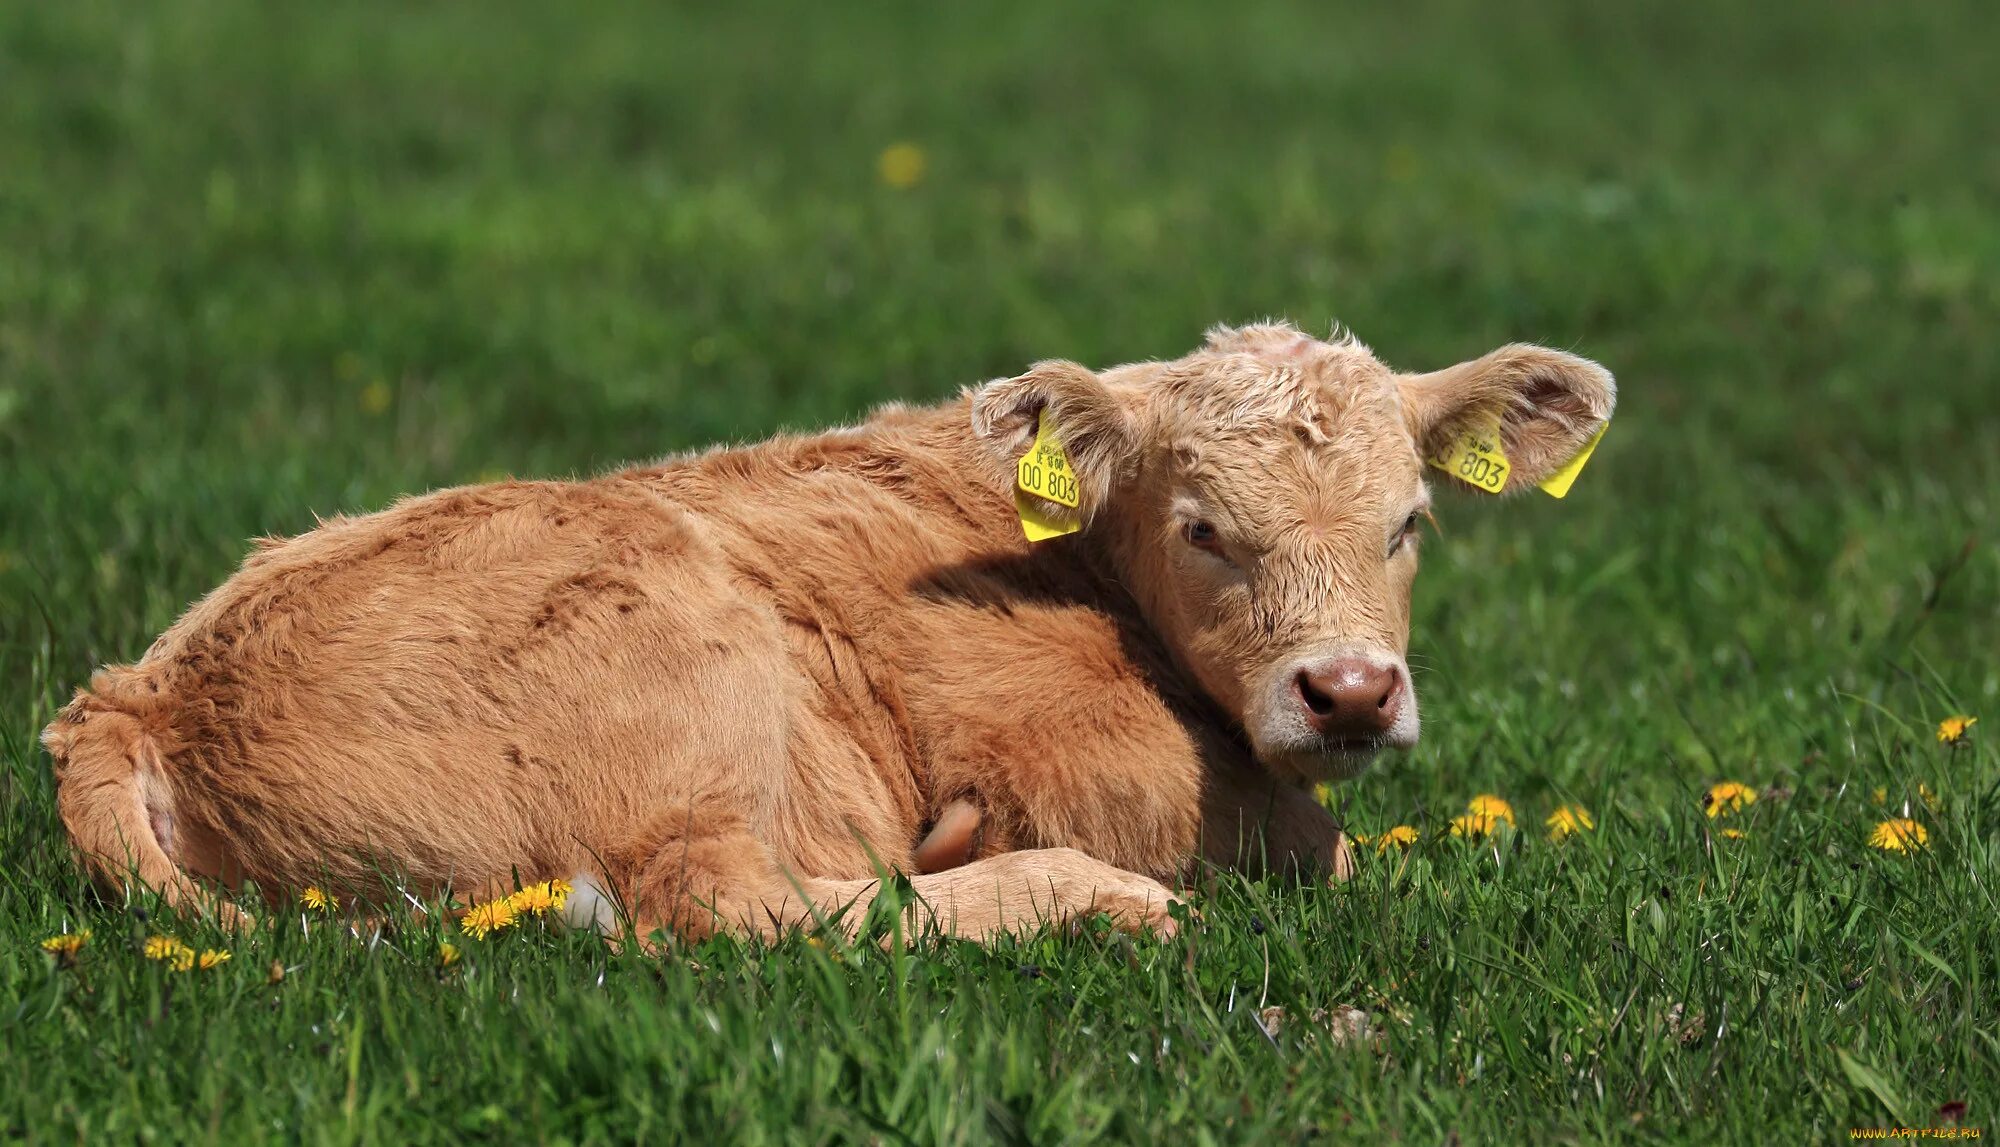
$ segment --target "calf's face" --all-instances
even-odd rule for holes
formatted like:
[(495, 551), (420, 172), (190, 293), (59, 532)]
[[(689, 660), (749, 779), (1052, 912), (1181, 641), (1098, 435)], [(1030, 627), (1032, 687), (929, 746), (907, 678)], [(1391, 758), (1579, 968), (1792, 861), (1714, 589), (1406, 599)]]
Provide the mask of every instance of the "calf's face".
[(1496, 426), (1510, 463), (1509, 492), (1531, 485), (1566, 463), (1609, 418), (1616, 396), (1610, 375), (1595, 364), (1565, 353), (1517, 344), (1437, 373), (1399, 375), (1351, 337), (1322, 342), (1281, 324), (1212, 331), (1204, 348), (1174, 362), (1133, 364), (1096, 373), (1069, 362), (1043, 363), (1021, 377), (988, 383), (972, 396), (973, 427), (1011, 467), (1045, 417), (1069, 454), (1081, 487), (1080, 507), (1044, 506), (1051, 516), (1079, 516), (1183, 667), (1241, 726), (1260, 761), (1277, 776), (1300, 781), (1351, 778), (1382, 748), (1409, 748), (1420, 733), (1418, 705), (1406, 660), (1410, 593), (1418, 562), (1419, 528), (1431, 504), (1423, 460), (1469, 428)]

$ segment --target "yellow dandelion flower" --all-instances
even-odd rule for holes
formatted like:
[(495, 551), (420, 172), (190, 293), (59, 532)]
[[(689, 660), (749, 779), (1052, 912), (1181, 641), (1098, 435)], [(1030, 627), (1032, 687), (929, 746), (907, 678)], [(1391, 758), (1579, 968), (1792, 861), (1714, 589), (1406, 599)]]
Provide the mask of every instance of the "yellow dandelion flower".
[(1738, 840), (1744, 839), (1747, 835), (1743, 830), (1735, 828), (1725, 828), (1719, 831), (1721, 836), (1727, 839)]
[(1370, 844), (1373, 838), (1363, 833), (1348, 834), (1350, 842), (1357, 847), (1365, 847)]
[(1870, 797), (1871, 804), (1882, 805), (1886, 803), (1887, 795), (1886, 787), (1878, 786), (1871, 790)]
[(380, 415), (388, 410), (393, 398), (393, 393), (387, 382), (378, 378), (368, 383), (361, 391), (359, 401), (360, 407), (365, 414), (372, 416)]
[(461, 951), (456, 945), (447, 941), (440, 944), (437, 955), (437, 963), (440, 968), (448, 968), (456, 964), (461, 959)]
[(491, 933), (512, 926), (518, 917), (516, 911), (508, 899), (500, 899), (473, 906), (459, 921), (461, 931), (475, 939), (483, 939)]
[(211, 970), (231, 960), (232, 954), (229, 950), (213, 949), (205, 949), (198, 955), (197, 966), (203, 970)]
[(1879, 823), (1872, 832), (1868, 842), (1873, 847), (1886, 851), (1913, 851), (1927, 847), (1928, 833), (1924, 826), (1908, 818), (1893, 818)]
[(523, 887), (505, 899), (517, 915), (530, 915), (541, 916), (551, 911), (561, 912), (572, 889), (566, 881), (552, 880)]
[(1476, 816), (1483, 816), (1495, 821), (1504, 820), (1511, 828), (1516, 826), (1514, 811), (1507, 801), (1495, 795), (1484, 793), (1477, 795), (1468, 802), (1467, 812)]
[(566, 882), (552, 880), (542, 883), (541, 888), (549, 900), (549, 911), (561, 912), (565, 906), (567, 898), (571, 890)]
[(1971, 728), (1978, 723), (1979, 717), (1964, 715), (1955, 715), (1942, 720), (1937, 729), (1936, 735), (1938, 742), (1946, 744), (1957, 744), (1964, 740)]
[(927, 159), (925, 152), (917, 145), (907, 142), (898, 142), (887, 147), (879, 154), (877, 166), (879, 177), (886, 186), (898, 189), (909, 189), (921, 182), (926, 171)]
[(507, 897), (506, 902), (517, 916), (542, 915), (553, 905), (553, 897), (546, 883), (525, 886)]
[(1453, 818), (1450, 824), (1451, 835), (1476, 840), (1489, 835), (1494, 829), (1498, 819), (1493, 815), (1471, 812)]
[(553, 902), (545, 885), (528, 885), (506, 897), (507, 906), (518, 916), (534, 915), (539, 916), (546, 912)]
[(1918, 798), (1928, 811), (1935, 813), (1939, 810), (1940, 798), (1927, 784), (1920, 782), (1918, 788)]
[(148, 938), (143, 947), (143, 954), (148, 959), (168, 964), (175, 971), (187, 971), (193, 967), (197, 958), (195, 950), (179, 940), (171, 937), (157, 935)]
[(1399, 824), (1387, 830), (1375, 838), (1375, 846), (1378, 852), (1385, 852), (1391, 846), (1408, 848), (1418, 841), (1420, 835), (1414, 827), (1404, 824)]
[(1594, 830), (1594, 820), (1588, 810), (1579, 805), (1564, 805), (1557, 808), (1545, 821), (1550, 840), (1560, 840), (1575, 834)]
[(330, 913), (339, 909), (340, 901), (336, 895), (314, 886), (310, 886), (303, 890), (300, 898), (303, 905), (311, 910)]
[(1711, 786), (1704, 795), (1703, 803), (1707, 816), (1711, 819), (1736, 812), (1758, 800), (1756, 791), (1747, 785), (1733, 781), (1723, 781)]
[(1332, 790), (1330, 785), (1326, 783), (1319, 783), (1312, 790), (1315, 801), (1323, 806), (1328, 805), (1332, 797)]
[(40, 946), (43, 951), (63, 957), (74, 957), (89, 940), (92, 933), (88, 930), (81, 931), (48, 937), (40, 942)]

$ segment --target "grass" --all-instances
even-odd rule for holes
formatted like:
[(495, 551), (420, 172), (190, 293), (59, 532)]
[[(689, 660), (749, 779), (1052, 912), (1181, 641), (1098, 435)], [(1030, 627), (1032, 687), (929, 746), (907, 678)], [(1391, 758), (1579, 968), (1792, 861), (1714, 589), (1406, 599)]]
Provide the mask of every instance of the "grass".
[[(13, 4), (0, 13), (0, 1133), (38, 1141), (1064, 1141), (1823, 1141), (1858, 1127), (1942, 1124), (1948, 1102), (1987, 1128), (2000, 1093), (2000, 727), (2000, 423), (1991, 415), (2000, 371), (2000, 152), (1990, 146), (1990, 6), (1946, 1), (1918, 6), (1475, 4), (1249, 10), (1223, 21), (1204, 7), (749, 7), (705, 14), (532, 6)], [(1612, 366), (1624, 390), (1618, 421), (1569, 500), (1448, 498), (1419, 586), (1413, 637), (1428, 721), (1424, 746), (1335, 794), (1361, 831), (1412, 823), (1424, 836), (1337, 889), (1215, 879), (1199, 893), (1206, 926), (1170, 944), (1097, 932), (978, 947), (702, 944), (657, 961), (537, 927), (499, 933), (438, 968), (439, 932), (414, 917), (374, 944), (303, 914), (239, 942), (223, 967), (178, 974), (138, 952), (154, 930), (212, 947), (222, 938), (94, 898), (65, 855), (37, 730), (97, 663), (128, 659), (235, 565), (250, 538), (483, 475), (572, 475), (691, 445), (852, 418), (882, 399), (928, 399), (1048, 356), (1103, 363), (1181, 353), (1208, 323), (1272, 314), (1351, 325), (1393, 364), (1430, 369), (1519, 337), (1575, 348)], [(1510, 798), (1523, 828), (1476, 845), (1445, 834), (1446, 821), (1482, 790)], [(1359, 1050), (1314, 1033), (1313, 1010), (1361, 1006), (1382, 1034)], [(1907, 805), (1931, 846), (1908, 857), (1866, 847), (1874, 822)], [(1716, 832), (1699, 797), (1721, 778), (1774, 790)], [(1593, 810), (1597, 831), (1555, 846), (1538, 822), (1566, 800)], [(916, 186), (886, 187), (876, 157), (899, 140), (924, 152)], [(37, 950), (45, 935), (91, 929), (74, 969)], [(1986, 712), (1965, 748), (1935, 742), (1940, 717)]]

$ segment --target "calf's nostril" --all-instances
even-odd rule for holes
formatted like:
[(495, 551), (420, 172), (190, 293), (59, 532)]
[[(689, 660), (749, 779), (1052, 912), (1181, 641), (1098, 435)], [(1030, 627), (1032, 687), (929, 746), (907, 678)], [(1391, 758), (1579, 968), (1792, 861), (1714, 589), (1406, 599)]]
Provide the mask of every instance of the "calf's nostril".
[(1295, 686), (1306, 707), (1315, 715), (1324, 717), (1330, 715), (1337, 706), (1334, 699), (1318, 687), (1309, 671), (1301, 670), (1295, 678)]

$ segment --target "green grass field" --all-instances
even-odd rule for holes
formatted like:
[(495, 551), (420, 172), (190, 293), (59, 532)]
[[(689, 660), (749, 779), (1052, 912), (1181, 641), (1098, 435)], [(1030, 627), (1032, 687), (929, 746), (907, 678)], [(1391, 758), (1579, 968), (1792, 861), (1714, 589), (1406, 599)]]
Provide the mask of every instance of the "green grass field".
[[(1260, 7), (1225, 20), (1206, 7), (757, 6), (711, 14), (541, 6), (91, 3), (0, 7), (0, 1137), (40, 1141), (1355, 1142), (1838, 1141), (1860, 1127), (1970, 1125), (2000, 1135), (2000, 547), (2000, 149), (1994, 148), (1991, 5), (1586, 4)], [(1619, 418), (1570, 499), (1443, 497), (1414, 612), (1425, 744), (1335, 794), (1356, 830), (1420, 829), (1340, 889), (1216, 878), (1196, 893), (1205, 925), (1169, 943), (1099, 932), (994, 945), (703, 944), (656, 959), (533, 928), (472, 942), (440, 971), (438, 927), (411, 919), (374, 944), (301, 914), (270, 920), (217, 969), (179, 973), (139, 952), (155, 931), (214, 947), (225, 938), (95, 897), (66, 855), (38, 730), (96, 664), (128, 659), (235, 566), (251, 539), (482, 476), (583, 474), (675, 449), (852, 419), (882, 399), (933, 399), (1050, 356), (1101, 364), (1184, 353), (1210, 323), (1272, 315), (1350, 326), (1393, 365), (1429, 370), (1520, 338), (1579, 350), (1620, 376)], [(1510, 799), (1521, 829), (1468, 843), (1445, 826), (1479, 792)], [(1874, 824), (1907, 808), (1929, 845), (1907, 856), (1868, 847)], [(1336, 1005), (1364, 1008), (1378, 1035), (1344, 1047), (1310, 1018)], [(1704, 816), (1702, 793), (1728, 779), (1765, 793), (1729, 819)], [(1556, 845), (1540, 824), (1562, 802), (1590, 808), (1597, 830)], [(913, 186), (885, 181), (878, 157), (900, 141), (922, 150)], [(93, 937), (66, 967), (38, 942), (82, 927)], [(1963, 746), (1938, 744), (1940, 718), (1986, 713)]]

